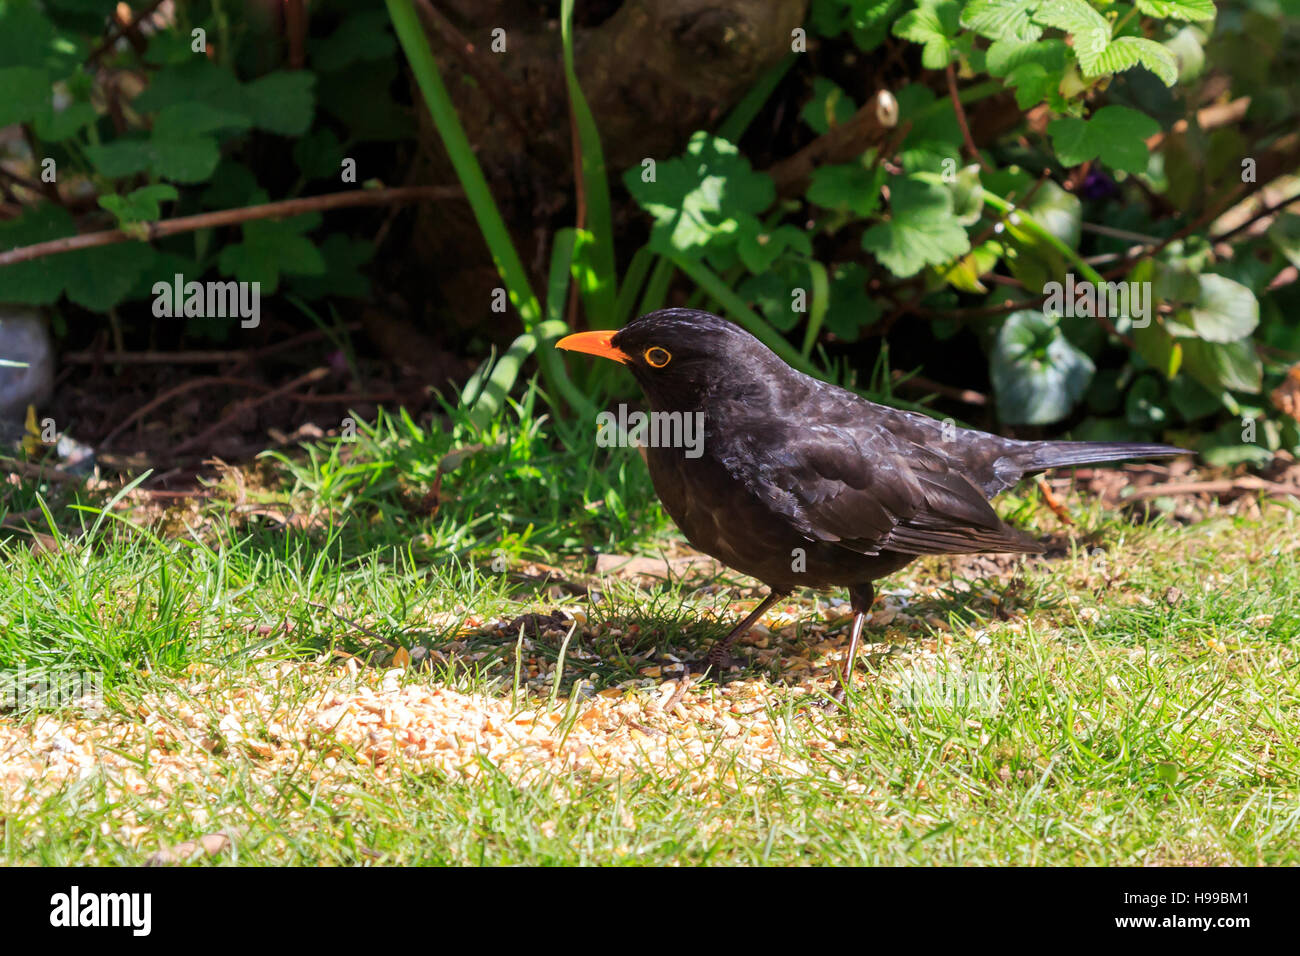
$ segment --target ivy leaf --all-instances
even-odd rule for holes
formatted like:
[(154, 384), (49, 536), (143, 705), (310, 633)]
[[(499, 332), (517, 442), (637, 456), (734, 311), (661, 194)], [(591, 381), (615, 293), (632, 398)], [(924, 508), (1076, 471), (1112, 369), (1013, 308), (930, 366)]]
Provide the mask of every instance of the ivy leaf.
[(992, 40), (1011, 40), (1030, 42), (1037, 40), (1042, 35), (1042, 28), (1032, 20), (1032, 12), (1038, 0), (971, 0), (963, 9), (961, 15), (962, 26)]
[(239, 281), (260, 282), (263, 295), (277, 291), (281, 274), (320, 275), (326, 271), (326, 263), (321, 253), (312, 242), (300, 234), (319, 222), (319, 215), (294, 217), (284, 221), (263, 220), (246, 222), (242, 227), (243, 241), (226, 247), (220, 254), (218, 265), (223, 274), (234, 275)]
[(1259, 302), (1249, 288), (1231, 279), (1212, 273), (1198, 275), (1200, 294), (1189, 310), (1190, 321), (1200, 338), (1206, 341), (1219, 343), (1232, 342), (1249, 336), (1259, 324)]
[(1035, 310), (1021, 310), (1010, 314), (999, 332), (990, 355), (990, 370), (1001, 420), (1008, 424), (1048, 424), (1065, 418), (1084, 395), (1095, 371), (1092, 360), (1068, 341), (1054, 320)]
[(1213, 0), (1137, 0), (1137, 9), (1143, 13), (1155, 17), (1188, 21), (1200, 21), (1214, 19), (1216, 12)]
[(944, 187), (913, 178), (897, 180), (891, 185), (890, 219), (872, 227), (863, 235), (862, 246), (899, 278), (914, 275), (927, 265), (945, 264), (965, 254), (970, 248), (967, 232), (955, 221), (951, 192)]
[(310, 71), (276, 71), (243, 86), (254, 124), (260, 129), (285, 136), (299, 136), (309, 128), (314, 114), (315, 104), (314, 87), (316, 78)]
[(956, 0), (920, 0), (917, 8), (904, 15), (894, 24), (893, 35), (923, 44), (922, 63), (928, 69), (944, 69), (949, 62), (956, 34), (960, 25), (960, 7)]
[(29, 122), (48, 110), (51, 102), (51, 82), (49, 72), (43, 68), (28, 66), (10, 66), (0, 70), (0, 90), (4, 91), (0, 99), (0, 127)]
[(809, 201), (828, 209), (851, 212), (863, 218), (872, 215), (880, 204), (880, 191), (887, 177), (886, 171), (880, 167), (868, 169), (859, 163), (820, 165), (813, 172), (806, 196)]
[(849, 121), (856, 111), (856, 103), (837, 84), (821, 75), (814, 78), (812, 96), (802, 109), (800, 115), (804, 122), (818, 134), (825, 134), (831, 127)]
[(1097, 157), (1113, 168), (1136, 174), (1146, 170), (1149, 156), (1145, 141), (1160, 130), (1159, 122), (1144, 114), (1124, 106), (1108, 106), (1098, 110), (1088, 121), (1066, 116), (1048, 123), (1048, 131), (1058, 158), (1063, 165), (1072, 167)]
[(632, 167), (623, 178), (628, 190), (642, 207), (655, 218), (650, 240), (651, 248), (663, 254), (682, 252), (694, 257), (702, 256), (712, 246), (733, 246), (743, 228), (757, 228), (754, 216), (768, 208), (775, 199), (775, 188), (770, 176), (753, 171), (748, 160), (728, 141), (701, 131), (693, 135), (683, 156), (658, 164), (655, 182), (642, 182), (641, 167)]

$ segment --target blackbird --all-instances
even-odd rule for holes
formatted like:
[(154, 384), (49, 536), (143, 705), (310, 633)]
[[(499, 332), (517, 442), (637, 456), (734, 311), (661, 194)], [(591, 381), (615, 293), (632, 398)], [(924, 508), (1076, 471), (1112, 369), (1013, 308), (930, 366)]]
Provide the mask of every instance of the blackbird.
[(680, 413), (683, 423), (703, 421), (703, 440), (695, 447), (646, 447), (651, 479), (665, 509), (695, 548), (764, 583), (772, 592), (710, 652), (708, 662), (717, 665), (735, 639), (746, 632), (773, 603), (797, 588), (847, 587), (854, 613), (847, 661), (835, 695), (842, 698), (874, 593), (874, 582), (926, 554), (1044, 551), (1032, 537), (1003, 523), (988, 500), (1023, 477), (1053, 467), (1184, 454), (1186, 450), (1163, 444), (1016, 440), (951, 425), (923, 415), (883, 406), (795, 370), (752, 335), (717, 315), (678, 307), (645, 314), (616, 332), (592, 331), (565, 336), (555, 346), (604, 357), (626, 365), (644, 391), (653, 413)]

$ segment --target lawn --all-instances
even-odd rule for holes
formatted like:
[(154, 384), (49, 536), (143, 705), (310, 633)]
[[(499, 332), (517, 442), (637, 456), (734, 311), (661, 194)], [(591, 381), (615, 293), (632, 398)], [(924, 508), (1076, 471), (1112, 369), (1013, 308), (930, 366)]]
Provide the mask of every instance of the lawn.
[[(475, 434), (464, 421), (423, 424), (387, 417), (349, 442), (331, 440), (222, 471), (197, 496), (177, 498), (136, 486), (29, 481), (8, 488), (0, 586), (0, 669), (21, 673), (26, 704), (0, 713), (0, 860), (13, 864), (138, 864), (152, 859), (210, 864), (692, 864), (1300, 864), (1300, 567), (1296, 505), (1240, 499), (1230, 506), (1107, 510), (1082, 493), (1063, 498), (1077, 524), (1067, 528), (1028, 485), (1001, 499), (1002, 514), (1051, 541), (1046, 556), (925, 559), (882, 583), (848, 707), (824, 709), (851, 621), (841, 594), (796, 594), (747, 637), (731, 670), (708, 680), (682, 673), (762, 592), (753, 582), (696, 562), (658, 507), (636, 451), (594, 448), (593, 440), (537, 414), (531, 391), (507, 421)], [(85, 675), (103, 692), (75, 703), (29, 698), (71, 675)]]

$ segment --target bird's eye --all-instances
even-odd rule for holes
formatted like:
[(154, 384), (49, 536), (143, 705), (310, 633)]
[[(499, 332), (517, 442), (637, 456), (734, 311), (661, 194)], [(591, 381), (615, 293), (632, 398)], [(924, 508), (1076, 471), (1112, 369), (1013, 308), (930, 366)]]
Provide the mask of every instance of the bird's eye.
[(667, 365), (671, 361), (672, 355), (666, 350), (658, 346), (649, 348), (645, 351), (643, 356), (646, 362), (651, 366), (657, 368), (661, 368)]

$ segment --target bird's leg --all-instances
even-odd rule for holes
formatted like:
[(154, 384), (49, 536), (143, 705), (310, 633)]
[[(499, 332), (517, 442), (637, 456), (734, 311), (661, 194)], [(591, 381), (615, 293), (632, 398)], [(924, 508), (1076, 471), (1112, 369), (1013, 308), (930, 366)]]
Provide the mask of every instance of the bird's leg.
[(765, 599), (758, 604), (752, 612), (748, 615), (722, 639), (713, 645), (706, 656), (705, 667), (706, 671), (720, 665), (726, 656), (729, 647), (738, 638), (749, 630), (762, 616), (772, 604), (785, 596), (785, 592), (772, 591)]
[(866, 617), (874, 601), (874, 586), (870, 583), (852, 588), (850, 595), (850, 603), (855, 614), (850, 633), (850, 641), (844, 669), (831, 695), (836, 704), (843, 703), (846, 697), (847, 690), (851, 683), (855, 659)]

